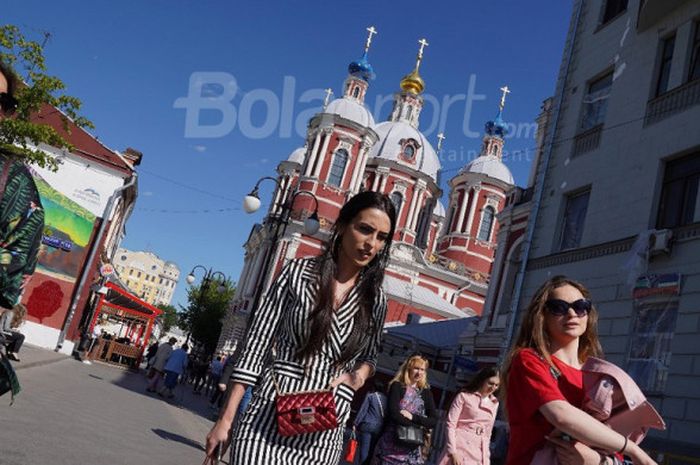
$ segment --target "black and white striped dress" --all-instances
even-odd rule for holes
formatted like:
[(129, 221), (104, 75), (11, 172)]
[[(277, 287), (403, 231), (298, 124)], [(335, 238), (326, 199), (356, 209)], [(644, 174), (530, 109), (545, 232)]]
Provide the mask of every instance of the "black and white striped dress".
[[(343, 444), (343, 428), (350, 414), (350, 405), (355, 393), (349, 386), (342, 384), (334, 391), (340, 427), (332, 430), (288, 437), (278, 435), (275, 412), (275, 392), (272, 376), (273, 368), (282, 393), (326, 389), (331, 380), (342, 372), (351, 370), (355, 363), (364, 362), (374, 367), (387, 308), (386, 299), (382, 292), (372, 310), (377, 330), (368, 336), (355, 358), (339, 369), (334, 367), (354, 324), (353, 318), (358, 308), (359, 297), (355, 287), (351, 290), (342, 306), (334, 312), (330, 333), (320, 352), (305, 360), (298, 359), (296, 353), (310, 331), (309, 316), (314, 307), (317, 288), (317, 273), (314, 259), (292, 259), (284, 268), (260, 307), (254, 314), (242, 354), (230, 378), (237, 382), (255, 386), (252, 399), (245, 413), (238, 423), (233, 435), (231, 465), (334, 465), (339, 462)], [(276, 355), (272, 358), (271, 349), (274, 342)]]

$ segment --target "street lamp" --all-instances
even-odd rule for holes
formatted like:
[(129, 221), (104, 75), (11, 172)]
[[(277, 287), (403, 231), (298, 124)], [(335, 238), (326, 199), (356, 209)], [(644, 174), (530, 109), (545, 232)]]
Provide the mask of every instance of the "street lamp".
[[(291, 195), (284, 203), (280, 205), (281, 211), (279, 216), (274, 218), (268, 217), (268, 220), (274, 222), (275, 228), (272, 237), (269, 249), (264, 259), (262, 273), (258, 275), (262, 278), (263, 282), (257, 286), (252, 308), (253, 311), (257, 308), (264, 284), (270, 265), (273, 260), (277, 243), (280, 236), (284, 236), (287, 227), (289, 223), (294, 202), (297, 196), (304, 195), (313, 197), (315, 205), (313, 213), (304, 220), (304, 232), (308, 235), (314, 235), (320, 230), (320, 221), (318, 215), (318, 199), (312, 192), (304, 190), (298, 190)], [(259, 186), (262, 181), (267, 179), (273, 181), (279, 187), (278, 181), (272, 177), (263, 177), (257, 181), (254, 188), (244, 199), (243, 204), (244, 210), (248, 213), (253, 213), (259, 209), (261, 202), (259, 196)]]
[[(191, 271), (186, 277), (186, 281), (190, 286), (196, 281), (195, 272), (198, 268), (204, 270), (204, 276), (197, 297), (196, 304), (198, 309), (201, 308), (204, 295), (211, 282), (215, 280), (218, 282), (217, 291), (220, 294), (226, 291), (226, 284), (227, 279), (226, 275), (219, 271), (213, 271), (212, 268), (207, 268), (201, 265), (195, 265)], [(190, 333), (188, 330), (187, 341), (189, 344)], [(217, 277), (221, 277), (218, 280)]]

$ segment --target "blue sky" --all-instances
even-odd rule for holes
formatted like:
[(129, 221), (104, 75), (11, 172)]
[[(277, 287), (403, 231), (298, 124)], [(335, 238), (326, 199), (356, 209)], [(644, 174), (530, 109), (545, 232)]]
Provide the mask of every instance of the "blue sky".
[[(260, 177), (273, 174), (277, 164), (303, 143), (303, 124), (322, 105), (322, 90), (330, 86), (338, 97), (350, 62), (361, 57), (369, 25), (377, 28), (369, 56), (378, 77), (371, 82), (366, 101), (379, 122), (387, 119), (391, 103), (377, 104), (397, 91), (400, 79), (413, 68), (420, 37), (429, 42), (420, 72), (426, 83), (426, 106), (421, 117), (421, 127), (435, 146), (440, 129), (446, 134), (442, 156), (443, 184), (478, 151), (484, 122), (496, 115), (501, 85), (510, 87), (503, 119), (513, 124), (514, 134), (506, 140), (507, 163), (519, 185), (526, 184), (535, 140), (531, 127), (543, 99), (553, 94), (571, 10), (571, 2), (533, 1), (472, 2), (364, 1), (345, 2), (301, 1), (234, 2), (214, 1), (68, 1), (10, 0), (3, 7), (3, 22), (18, 25), (26, 35), (40, 41), (45, 30), (52, 34), (45, 50), (49, 72), (63, 78), (69, 93), (83, 100), (83, 114), (95, 123), (94, 133), (110, 148), (121, 150), (131, 146), (145, 153), (139, 172), (139, 197), (122, 246), (151, 251), (178, 264), (184, 277), (195, 264), (202, 264), (238, 279), (243, 260), (243, 245), (252, 225), (263, 217), (263, 212), (247, 216), (240, 208), (242, 199)], [(234, 114), (216, 137), (186, 137), (185, 109), (174, 107), (176, 99), (187, 96), (192, 73), (206, 81), (217, 75), (235, 79), (237, 90), (227, 104)], [(208, 109), (200, 114), (199, 126), (222, 124), (222, 113)], [(176, 291), (174, 303), (184, 303), (186, 285), (183, 278)], [(218, 85), (204, 85), (203, 95), (216, 97), (223, 89)], [(273, 185), (263, 187), (263, 203), (270, 200)]]

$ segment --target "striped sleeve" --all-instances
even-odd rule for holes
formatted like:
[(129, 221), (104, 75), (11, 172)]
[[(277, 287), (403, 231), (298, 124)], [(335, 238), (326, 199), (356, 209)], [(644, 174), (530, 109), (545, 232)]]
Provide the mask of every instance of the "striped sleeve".
[(280, 274), (275, 280), (271, 288), (259, 307), (253, 310), (252, 318), (241, 356), (235, 364), (230, 380), (243, 384), (252, 386), (257, 383), (261, 373), (265, 359), (271, 347), (276, 334), (284, 311), (288, 304), (289, 288), (292, 282), (294, 271), (294, 261), (290, 261), (283, 269)]
[(387, 310), (387, 298), (382, 289), (377, 299), (373, 311), (373, 316), (375, 320), (375, 330), (374, 334), (371, 334), (369, 342), (358, 358), (356, 363), (364, 363), (371, 365), (373, 374), (376, 367), (378, 353), (381, 342)]

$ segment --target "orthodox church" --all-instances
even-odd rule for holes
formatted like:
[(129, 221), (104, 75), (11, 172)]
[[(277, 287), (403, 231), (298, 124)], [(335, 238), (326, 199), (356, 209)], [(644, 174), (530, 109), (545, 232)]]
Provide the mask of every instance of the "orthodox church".
[[(294, 258), (319, 255), (343, 204), (360, 191), (369, 190), (384, 193), (392, 199), (397, 211), (397, 224), (384, 286), (389, 302), (386, 326), (392, 326), (481, 315), (486, 296), (495, 255), (497, 227), (496, 215), (504, 208), (507, 193), (514, 184), (512, 175), (501, 159), (506, 129), (502, 116), (507, 87), (502, 88), (503, 93), (496, 118), (486, 123), (480, 155), (462, 168), (448, 183), (449, 191), (445, 196), (440, 186), (441, 163), (438, 156), (444, 136), (438, 135), (437, 151), (419, 128), (425, 84), (419, 72), (427, 42), (422, 38), (414, 69), (402, 78), (388, 120), (377, 124), (364, 102), (371, 81), (375, 76), (367, 55), (376, 29), (370, 27), (362, 58), (349, 64), (341, 97), (331, 101), (328, 90), (323, 109), (310, 120), (304, 146), (297, 149), (278, 165), (274, 198), (264, 222), (254, 226), (245, 245), (245, 261), (238, 283), (238, 292), (224, 323), (219, 349), (228, 352), (243, 335), (247, 318), (284, 264)], [(304, 224), (309, 218), (318, 219), (320, 230), (311, 236), (305, 231)]]

